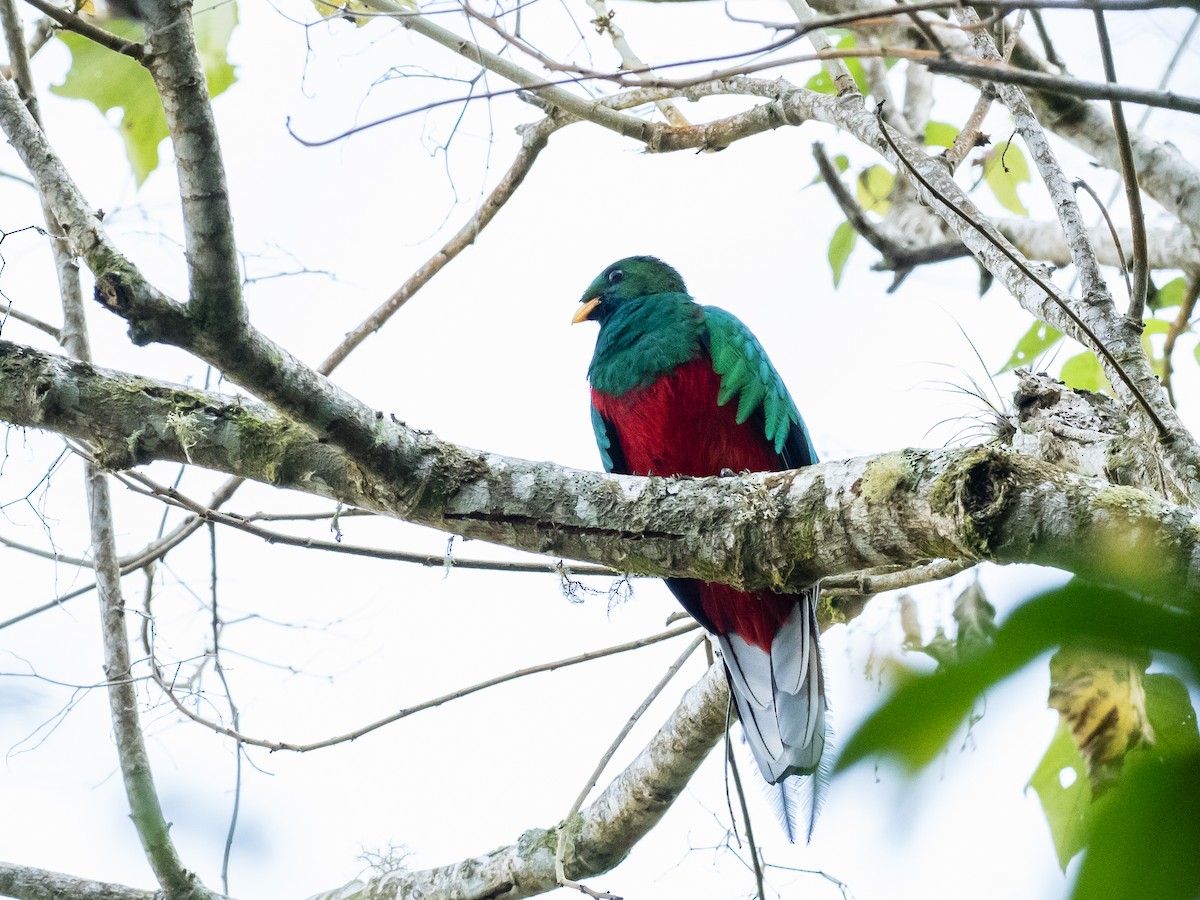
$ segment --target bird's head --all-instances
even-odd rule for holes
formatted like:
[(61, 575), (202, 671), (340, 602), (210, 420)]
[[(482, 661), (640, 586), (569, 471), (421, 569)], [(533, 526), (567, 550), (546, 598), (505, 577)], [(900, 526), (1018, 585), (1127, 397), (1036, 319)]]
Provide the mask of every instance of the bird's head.
[(645, 256), (636, 256), (623, 259), (608, 266), (588, 287), (581, 299), (582, 305), (571, 321), (577, 323), (587, 320), (596, 320), (603, 324), (624, 302), (635, 298), (664, 293), (686, 293), (686, 287), (680, 275), (673, 268), (655, 257)]

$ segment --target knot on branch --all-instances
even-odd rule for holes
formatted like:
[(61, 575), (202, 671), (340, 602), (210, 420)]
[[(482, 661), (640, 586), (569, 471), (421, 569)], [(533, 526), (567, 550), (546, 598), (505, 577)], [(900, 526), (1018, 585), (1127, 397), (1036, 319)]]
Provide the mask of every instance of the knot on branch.
[(153, 338), (149, 331), (133, 317), (135, 303), (132, 291), (119, 273), (110, 272), (98, 276), (95, 284), (94, 299), (110, 311), (115, 313), (130, 322), (128, 333), (132, 342), (138, 346), (144, 346), (152, 342)]

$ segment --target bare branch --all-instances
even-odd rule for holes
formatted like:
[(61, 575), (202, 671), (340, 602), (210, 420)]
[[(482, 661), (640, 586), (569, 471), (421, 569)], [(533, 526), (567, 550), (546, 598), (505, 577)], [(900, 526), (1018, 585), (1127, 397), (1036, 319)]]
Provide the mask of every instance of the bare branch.
[(120, 37), (99, 27), (77, 15), (66, 11), (47, 0), (26, 0), (24, 1), (67, 30), (78, 34), (108, 49), (131, 58), (139, 62), (143, 61), (145, 50), (143, 45)]
[[(623, 69), (638, 71), (649, 71), (649, 67), (640, 59), (629, 43), (623, 30), (613, 22), (615, 12), (606, 9), (606, 0), (586, 0), (595, 15), (593, 22), (598, 31), (607, 33), (621, 58)], [(680, 127), (687, 127), (690, 123), (671, 100), (659, 100), (656, 106), (670, 125)]]
[(143, 890), (118, 884), (99, 882), (49, 870), (9, 863), (0, 861), (0, 895), (27, 900), (40, 900), (51, 897), (60, 900), (162, 900), (161, 892)]
[(307, 743), (267, 740), (239, 731), (237, 725), (228, 727), (201, 716), (180, 700), (174, 688), (165, 678), (156, 660), (152, 676), (180, 713), (192, 721), (215, 732), (234, 739), (241, 745), (262, 747), (272, 751), (309, 752), (357, 740), (372, 732), (418, 713), (486, 689), (531, 675), (565, 668), (652, 645), (692, 631), (699, 627), (698, 622), (691, 622), (644, 638), (554, 661), (516, 670), (403, 709), (351, 732)]
[(317, 370), (327, 376), (358, 346), (371, 334), (377, 331), (390, 317), (463, 250), (472, 244), (522, 183), (553, 132), (566, 123), (565, 119), (548, 116), (535, 124), (523, 126), (521, 148), (509, 169), (475, 213), (449, 241), (418, 269), (381, 305), (334, 348)]
[[(1146, 228), (1141, 196), (1128, 129), (1121, 103), (1113, 99), (1111, 106), (1114, 130), (1116, 135), (1122, 176), (1125, 186), (1133, 239), (1133, 264), (1132, 277), (1133, 283), (1128, 300), (1128, 317), (1138, 322), (1143, 319), (1149, 284), (1149, 273)], [(1104, 13), (1101, 9), (1095, 9), (1094, 15), (1106, 80), (1115, 84), (1117, 80), (1114, 60)]]
[(941, 559), (911, 568), (893, 571), (865, 572), (834, 576), (823, 580), (821, 584), (822, 595), (838, 596), (843, 594), (867, 595), (905, 588), (949, 578), (976, 565), (974, 562), (954, 559)]
[[(176, 489), (161, 484), (132, 471), (118, 476), (134, 489), (151, 496), (155, 496), (192, 513), (194, 521), (228, 526), (260, 538), (269, 543), (382, 560), (411, 563), (430, 568), (477, 570), (516, 573), (552, 574), (558, 576), (619, 576), (623, 574), (608, 567), (573, 565), (568, 570), (561, 561), (537, 563), (462, 558), (445, 554), (426, 554), (370, 547), (285, 534), (260, 527), (238, 515), (222, 513), (187, 497)], [(0, 537), (0, 542), (13, 547), (12, 543)], [(128, 482), (135, 482), (143, 487), (138, 488)], [(81, 565), (90, 566), (88, 561), (80, 561)], [(359, 509), (346, 512), (366, 512)]]
[(577, 890), (599, 900), (622, 900), (617, 896), (602, 892), (597, 892), (567, 877), (564, 861), (577, 815), (584, 801), (595, 786), (611, 759), (632, 729), (653, 702), (661, 693), (695, 651), (706, 639), (703, 634), (693, 640), (676, 659), (628, 719), (597, 764), (587, 782), (579, 793), (558, 832), (554, 862), (556, 882), (560, 886)]
[(0, 315), (0, 326), (8, 317), (37, 329), (50, 336), (56, 341), (61, 341), (61, 330), (56, 326), (50, 324), (38, 318), (13, 307), (9, 304)]
[[(817, 16), (806, 0), (787, 0), (801, 25), (806, 27), (806, 33), (814, 49), (820, 54), (826, 54), (834, 48), (824, 31), (816, 22)], [(823, 64), (833, 82), (838, 96), (858, 93), (858, 87), (843, 60), (835, 56), (829, 56), (823, 60)]]
[[(99, 598), (104, 667), (117, 754), (133, 823), (154, 874), (165, 891), (178, 900), (205, 900), (213, 896), (194, 875), (185, 869), (172, 840), (156, 790), (138, 714), (138, 697), (133, 683), (113, 517), (107, 479), (100, 469), (88, 462), (84, 472), (91, 539)], [(90, 361), (91, 354), (78, 269), (62, 238), (63, 230), (50, 203), (43, 194), (43, 205), (60, 291), (64, 323), (61, 340), (65, 349), (84, 364)], [(0, 13), (16, 79), (26, 99), (27, 115), (34, 129), (41, 130), (20, 21), (13, 0), (0, 0)]]
[[(687, 784), (701, 762), (724, 733), (728, 693), (722, 664), (712, 666), (696, 685), (689, 689), (663, 726), (633, 762), (611, 782), (594, 802), (581, 811), (566, 865), (567, 876), (577, 880), (603, 873), (617, 864), (660, 819)], [(311, 900), (374, 900), (419, 896), (429, 900), (485, 900), (499, 896), (514, 900), (551, 890), (556, 886), (554, 860), (557, 832), (556, 828), (528, 830), (517, 842), (480, 856), (441, 867), (413, 872), (402, 871), (381, 874), (367, 883), (357, 882), (314, 896)]]
[(149, 25), (145, 63), (161, 96), (174, 151), (180, 187), (189, 278), (190, 316), (217, 341), (240, 330), (247, 316), (241, 298), (241, 282), (224, 166), (204, 70), (196, 45), (191, 14), (191, 3), (178, 0), (153, 0), (142, 5)]

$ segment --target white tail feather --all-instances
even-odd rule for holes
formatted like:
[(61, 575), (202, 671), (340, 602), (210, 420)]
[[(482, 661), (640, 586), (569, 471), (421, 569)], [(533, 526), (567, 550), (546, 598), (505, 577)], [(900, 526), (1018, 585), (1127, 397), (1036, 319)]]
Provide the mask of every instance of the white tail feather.
[(771, 788), (773, 803), (789, 839), (794, 841), (801, 822), (807, 821), (806, 833), (810, 837), (829, 781), (829, 718), (819, 651), (814, 589), (797, 597), (795, 609), (774, 637), (770, 654), (734, 634), (718, 636), (737, 709), (742, 722), (745, 738), (759, 768)]

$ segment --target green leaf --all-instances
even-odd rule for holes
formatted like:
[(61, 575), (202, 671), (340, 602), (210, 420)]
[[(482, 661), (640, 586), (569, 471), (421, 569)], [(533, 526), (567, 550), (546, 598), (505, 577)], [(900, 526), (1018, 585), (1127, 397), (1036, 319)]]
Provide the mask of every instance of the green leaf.
[(833, 284), (836, 289), (839, 285), (846, 263), (855, 245), (858, 235), (856, 231), (849, 221), (845, 221), (836, 228), (831, 239), (828, 252), (828, 256), (833, 276)]
[(1044, 756), (1032, 775), (1027, 787), (1036, 790), (1049, 826), (1060, 866), (1065, 871), (1068, 863), (1085, 846), (1091, 803), (1091, 790), (1084, 761), (1072, 736), (1070, 728), (1060, 719), (1059, 725)]
[[(949, 741), (982, 692), (1012, 674), (1047, 649), (1068, 643), (1114, 650), (1162, 649), (1200, 663), (1200, 631), (1196, 616), (1174, 611), (1077, 580), (1033, 599), (1016, 609), (997, 631), (992, 648), (974, 658), (906, 682), (872, 714), (848, 740), (835, 767), (841, 771), (870, 755), (890, 755), (913, 772), (929, 763)], [(1125, 562), (1140, 564), (1148, 582), (1155, 575), (1154, 561), (1141, 555)]]
[(1186, 686), (1178, 677), (1165, 673), (1154, 673), (1144, 677), (1147, 716), (1155, 734), (1154, 752), (1165, 756), (1179, 756), (1200, 751), (1200, 732), (1197, 727), (1197, 717)]
[(1071, 388), (1096, 392), (1104, 391), (1109, 388), (1108, 382), (1095, 355), (1090, 351), (1085, 351), (1064, 361), (1059, 378)]
[[(805, 85), (809, 90), (825, 94), (832, 94), (836, 92), (835, 84), (823, 66), (820, 72), (810, 78)], [(859, 90), (865, 97), (868, 93), (868, 89), (865, 74), (859, 60), (847, 57), (844, 61)], [(837, 49), (853, 49), (855, 45), (855, 38), (853, 34), (847, 34), (837, 44)], [(894, 65), (896, 60), (892, 59), (889, 64)]]
[(1039, 357), (1047, 350), (1059, 342), (1062, 337), (1062, 333), (1052, 327), (1040, 322), (1035, 321), (1028, 331), (1020, 338), (1010, 358), (1001, 369), (999, 374), (1023, 366), (1035, 365)]
[[(149, 73), (135, 60), (107, 49), (74, 33), (63, 31), (57, 35), (70, 50), (72, 62), (64, 81), (51, 89), (56, 95), (91, 102), (104, 115), (115, 108), (121, 110), (119, 129), (125, 144), (127, 156), (139, 187), (159, 163), (158, 146), (169, 134), (162, 105)], [(226, 56), (226, 49), (237, 18), (236, 4), (220, 0), (199, 0), (192, 9), (197, 41), (211, 96), (216, 97), (235, 81), (235, 73)], [(143, 26), (131, 20), (113, 19), (105, 25), (111, 32), (131, 41), (143, 41)]]
[(227, 50), (234, 29), (238, 22), (237, 3), (220, 0), (197, 0), (193, 9), (193, 20), (197, 45), (210, 97), (215, 97), (222, 93), (236, 81), (235, 69), (228, 61)]
[(1083, 859), (1073, 894), (1074, 900), (1127, 900), (1150, 898), (1157, 900), (1192, 900), (1200, 895), (1200, 788), (1200, 750), (1163, 759), (1152, 753), (1135, 753), (1127, 761), (1123, 776), (1112, 792), (1095, 805), (1088, 850)]
[(1141, 340), (1143, 349), (1155, 375), (1161, 378), (1163, 374), (1165, 361), (1161, 353), (1157, 352), (1156, 348), (1151, 340), (1151, 336), (1159, 334), (1165, 334), (1171, 330), (1171, 323), (1165, 320), (1156, 318), (1145, 319)]
[(894, 182), (894, 174), (888, 169), (881, 165), (873, 165), (860, 173), (857, 179), (857, 198), (860, 206), (865, 210), (882, 215), (886, 214), (890, 206), (889, 196)]
[[(1061, 720), (1057, 731), (1028, 785), (1038, 793), (1050, 830), (1060, 865), (1064, 870), (1069, 862), (1084, 846), (1087, 841), (1093, 815), (1092, 794), (1085, 763), (1067, 725)], [(1197, 718), (1186, 686), (1176, 675), (1156, 673), (1144, 676), (1143, 685), (1146, 698), (1146, 713), (1156, 737), (1153, 750), (1137, 750), (1131, 760), (1152, 754), (1162, 758), (1177, 758), (1200, 751), (1200, 734), (1197, 730)], [(1104, 809), (1101, 801), (1094, 809)]]
[(1008, 210), (1022, 216), (1028, 216), (1028, 211), (1021, 202), (1017, 193), (1017, 187), (1021, 183), (1030, 181), (1030, 172), (1023, 153), (1017, 145), (1008, 142), (988, 151), (984, 163), (984, 178), (999, 202)]
[(959, 132), (957, 127), (948, 123), (928, 121), (925, 128), (925, 143), (929, 146), (938, 146), (948, 148), (953, 146)]
[(1148, 301), (1148, 306), (1153, 310), (1165, 309), (1180, 306), (1185, 296), (1187, 289), (1187, 280), (1182, 276), (1176, 278), (1154, 291)]

